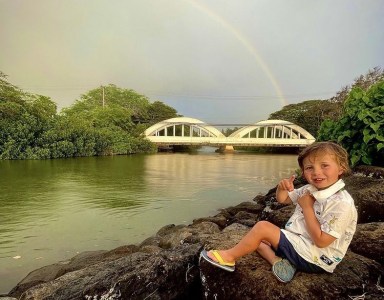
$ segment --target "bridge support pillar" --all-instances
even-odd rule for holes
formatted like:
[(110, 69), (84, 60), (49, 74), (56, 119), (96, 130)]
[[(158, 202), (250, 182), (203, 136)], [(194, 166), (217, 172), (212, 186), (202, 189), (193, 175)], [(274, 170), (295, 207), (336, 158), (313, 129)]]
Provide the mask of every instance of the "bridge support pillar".
[(235, 151), (233, 146), (231, 145), (227, 145), (223, 146), (219, 146), (221, 147), (217, 150), (217, 152), (224, 153), (233, 153)]

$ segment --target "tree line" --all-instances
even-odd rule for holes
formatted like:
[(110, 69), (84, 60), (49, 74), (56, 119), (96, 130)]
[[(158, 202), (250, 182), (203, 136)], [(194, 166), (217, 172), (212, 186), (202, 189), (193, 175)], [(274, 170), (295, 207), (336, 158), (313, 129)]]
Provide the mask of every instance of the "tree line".
[[(90, 90), (72, 105), (58, 113), (56, 104), (49, 97), (25, 92), (8, 82), (6, 75), (0, 71), (0, 159), (43, 159), (103, 155), (145, 153), (154, 152), (157, 148), (142, 136), (142, 132), (148, 127), (163, 120), (179, 116), (175, 109), (159, 101), (151, 103), (147, 97), (132, 90), (120, 88), (112, 84)], [(288, 105), (270, 115), (268, 119), (279, 119), (292, 122), (304, 128), (319, 140), (332, 140), (342, 145), (349, 152), (352, 165), (362, 164), (384, 166), (384, 71), (377, 67), (356, 78), (351, 85), (345, 86), (330, 99), (307, 100), (300, 103)], [(226, 135), (232, 133), (227, 129)]]
[[(57, 114), (57, 106), (49, 97), (25, 92), (8, 82), (7, 77), (4, 73), (0, 72), (0, 159), (44, 159), (102, 155), (142, 153), (154, 152), (156, 147), (140, 135), (146, 128), (162, 120), (179, 116), (175, 109), (159, 101), (151, 103), (148, 98), (131, 90), (123, 89), (111, 84), (102, 88), (96, 88), (83, 95), (72, 106)], [(104, 96), (107, 101), (103, 106), (102, 91), (104, 89)]]
[(350, 161), (353, 166), (362, 164), (369, 165), (384, 166), (384, 72), (380, 67), (376, 67), (363, 75), (359, 76), (351, 85), (344, 86), (335, 96), (329, 99), (321, 100), (309, 100), (296, 104), (291, 104), (284, 107), (279, 111), (272, 113), (268, 119), (280, 119), (292, 122), (304, 128), (308, 131), (319, 141), (331, 140), (342, 145), (348, 152), (350, 156)]

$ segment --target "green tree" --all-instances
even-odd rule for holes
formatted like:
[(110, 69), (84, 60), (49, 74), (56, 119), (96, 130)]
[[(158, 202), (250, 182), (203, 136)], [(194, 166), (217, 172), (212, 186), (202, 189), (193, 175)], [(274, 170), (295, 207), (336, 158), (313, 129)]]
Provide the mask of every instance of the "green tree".
[(91, 90), (85, 94), (69, 108), (63, 110), (63, 113), (70, 115), (71, 114), (78, 114), (87, 115), (87, 113), (91, 113), (97, 108), (114, 108), (119, 107), (120, 109), (124, 109), (125, 115), (130, 117), (131, 121), (137, 123), (144, 122), (148, 117), (147, 111), (150, 104), (148, 98), (135, 92), (136, 91), (121, 88), (111, 84), (107, 86), (98, 88)]
[(42, 134), (52, 126), (56, 115), (56, 104), (48, 97), (26, 93), (8, 82), (4, 73), (0, 72), (0, 159), (19, 159), (47, 157), (48, 152), (42, 149), (40, 144)]
[(229, 137), (231, 134), (240, 129), (240, 127), (234, 127), (232, 128), (226, 128), (221, 130), (222, 133), (227, 137)]
[(284, 106), (281, 110), (273, 113), (269, 117), (269, 119), (279, 119), (289, 121), (302, 127), (316, 137), (323, 121), (328, 120), (338, 121), (343, 115), (344, 103), (348, 97), (352, 89), (357, 88), (361, 88), (362, 90), (366, 90), (374, 84), (384, 79), (384, 71), (379, 67), (375, 67), (367, 72), (367, 73), (356, 78), (351, 85), (344, 86), (341, 90), (337, 92), (335, 96), (329, 99), (321, 100), (307, 100), (300, 103)]
[(155, 146), (145, 139), (142, 134), (150, 122), (157, 122), (164, 118), (177, 117), (176, 110), (158, 101), (151, 104), (148, 98), (131, 90), (123, 89), (113, 85), (94, 89), (85, 94), (69, 108), (63, 110), (61, 114), (57, 114), (56, 104), (48, 97), (24, 92), (7, 81), (7, 76), (0, 71), (0, 159), (36, 159), (59, 158), (82, 156), (128, 154), (143, 152), (151, 152), (155, 150)]
[(7, 75), (0, 71), (0, 103), (3, 102), (13, 102), (21, 104), (24, 103), (24, 93), (17, 87), (8, 82), (7, 77)]
[(347, 150), (350, 155), (351, 164), (354, 166), (360, 164), (375, 165), (384, 166), (384, 79), (371, 86), (367, 91), (359, 87), (354, 87), (349, 94), (343, 106), (343, 113), (340, 119), (336, 121), (332, 120), (327, 120), (322, 123), (319, 133), (318, 140), (333, 140), (338, 142)]
[[(148, 121), (152, 115), (152, 106), (146, 97), (137, 93), (132, 90), (123, 89), (110, 84), (108, 87), (93, 89), (84, 95), (69, 108), (63, 110), (61, 117), (70, 119), (74, 124), (86, 121), (89, 127), (89, 130), (93, 130), (94, 138), (94, 151), (96, 155), (129, 154), (139, 152), (150, 152), (154, 151), (154, 146), (146, 141), (141, 135), (146, 128)], [(164, 115), (164, 111), (170, 113), (166, 110), (167, 106), (158, 103), (154, 106)], [(104, 91), (104, 102), (103, 99), (103, 89)]]
[(347, 99), (352, 89), (356, 88), (360, 88), (365, 91), (370, 87), (376, 83), (384, 79), (384, 70), (379, 67), (374, 67), (376, 68), (371, 69), (365, 74), (355, 78), (354, 82), (350, 85), (344, 86), (341, 90), (337, 92), (335, 96), (329, 99), (330, 102), (334, 104), (332, 113), (328, 116), (333, 120), (338, 120), (343, 115), (343, 111), (344, 103)]
[(310, 132), (315, 138), (322, 122), (330, 116), (333, 112), (335, 108), (336, 104), (331, 102), (328, 100), (309, 100), (296, 104), (292, 104), (285, 106), (280, 110), (271, 114), (268, 119), (276, 119), (288, 121), (300, 126)]
[(91, 156), (96, 155), (96, 131), (92, 125), (91, 120), (76, 118), (76, 116), (60, 116), (50, 130), (47, 130), (42, 137), (42, 142), (43, 148), (51, 150), (50, 151), (51, 158), (78, 157), (81, 156)]
[(147, 120), (150, 125), (152, 125), (164, 120), (177, 117), (181, 116), (179, 115), (178, 115), (176, 110), (160, 101), (154, 101), (148, 108), (148, 118)]

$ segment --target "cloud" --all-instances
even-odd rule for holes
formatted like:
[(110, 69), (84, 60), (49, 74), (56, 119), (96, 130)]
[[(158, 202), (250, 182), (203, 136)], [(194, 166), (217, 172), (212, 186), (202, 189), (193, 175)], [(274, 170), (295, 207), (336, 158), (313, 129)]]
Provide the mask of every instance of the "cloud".
[[(37, 0), (32, 2), (24, 0), (6, 0), (1, 2), (0, 16), (3, 24), (0, 35), (4, 47), (0, 59), (0, 70), (9, 75), (9, 80), (23, 89), (50, 96), (62, 107), (69, 106), (83, 93), (102, 84), (112, 83), (124, 88), (128, 88), (173, 106), (182, 114), (199, 119), (224, 123), (228, 120), (239, 123), (252, 122), (267, 118), (269, 114), (280, 108), (283, 102), (294, 103), (313, 97), (324, 98), (329, 97), (344, 85), (350, 84), (354, 78), (376, 66), (383, 66), (384, 40), (382, 12), (384, 8), (384, 2), (379, 0), (361, 1), (356, 0), (324, 1), (296, 1), (148, 0), (112, 1)], [(279, 97), (279, 90), (284, 95), (285, 101)]]

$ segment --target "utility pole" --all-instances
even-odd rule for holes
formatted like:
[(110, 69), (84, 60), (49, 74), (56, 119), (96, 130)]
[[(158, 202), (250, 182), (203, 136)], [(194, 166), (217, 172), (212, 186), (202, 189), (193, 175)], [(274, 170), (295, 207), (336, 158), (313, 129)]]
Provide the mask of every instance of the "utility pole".
[(102, 90), (102, 106), (104, 109), (105, 105), (105, 87), (103, 86), (101, 86)]

